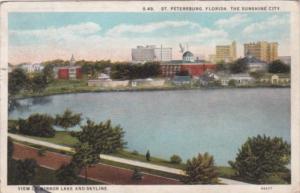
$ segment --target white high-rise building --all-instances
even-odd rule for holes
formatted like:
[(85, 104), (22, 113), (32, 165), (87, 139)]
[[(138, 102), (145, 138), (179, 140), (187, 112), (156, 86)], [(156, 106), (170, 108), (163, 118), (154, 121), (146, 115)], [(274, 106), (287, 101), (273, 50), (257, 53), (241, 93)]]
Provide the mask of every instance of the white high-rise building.
[(172, 48), (169, 48), (157, 47), (153, 45), (148, 45), (146, 46), (137, 46), (137, 48), (133, 48), (132, 51), (132, 61), (137, 63), (139, 62), (143, 63), (143, 62), (162, 61), (171, 61), (172, 59)]

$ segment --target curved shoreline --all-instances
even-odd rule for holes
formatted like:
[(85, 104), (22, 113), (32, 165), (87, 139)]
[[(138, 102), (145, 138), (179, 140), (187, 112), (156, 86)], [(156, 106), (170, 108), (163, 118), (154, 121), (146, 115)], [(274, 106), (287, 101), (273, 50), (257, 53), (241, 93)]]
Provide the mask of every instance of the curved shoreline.
[(257, 89), (262, 88), (260, 89), (266, 88), (273, 89), (292, 88), (289, 86), (255, 86), (235, 87), (227, 87), (218, 86), (214, 87), (198, 87), (194, 88), (176, 87), (156, 88), (139, 88), (127, 89), (129, 88), (121, 89), (114, 89), (94, 90), (83, 90), (73, 91), (61, 92), (45, 93), (38, 95), (23, 95), (15, 97), (16, 100), (19, 100), (31, 98), (35, 98), (52, 96), (61, 95), (73, 94), (90, 93), (99, 93), (120, 92), (145, 92), (166, 91), (171, 91), (192, 90), (206, 90), (227, 89)]

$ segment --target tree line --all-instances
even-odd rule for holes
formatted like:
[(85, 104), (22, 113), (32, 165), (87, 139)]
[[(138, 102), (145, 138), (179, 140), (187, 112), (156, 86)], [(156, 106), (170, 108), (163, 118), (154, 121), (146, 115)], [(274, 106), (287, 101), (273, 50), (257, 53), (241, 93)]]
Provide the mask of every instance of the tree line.
[[(247, 72), (249, 68), (246, 60), (244, 59), (246, 58), (240, 58), (235, 61), (230, 63), (226, 63), (223, 61), (217, 63), (217, 71), (228, 71), (234, 74), (239, 73), (243, 73)], [(280, 60), (275, 60), (267, 64), (267, 71), (270, 73), (290, 73), (290, 66), (284, 63)]]

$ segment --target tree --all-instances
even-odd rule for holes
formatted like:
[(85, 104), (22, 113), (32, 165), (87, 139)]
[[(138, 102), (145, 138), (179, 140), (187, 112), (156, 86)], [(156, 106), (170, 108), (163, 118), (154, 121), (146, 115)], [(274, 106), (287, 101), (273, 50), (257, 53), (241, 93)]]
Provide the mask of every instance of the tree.
[(147, 161), (151, 161), (150, 156), (150, 151), (148, 150), (146, 154), (146, 159)]
[(228, 86), (232, 86), (232, 87), (236, 86), (236, 84), (235, 80), (231, 79), (230, 81), (229, 79)]
[(40, 93), (45, 90), (45, 89), (47, 86), (47, 80), (46, 78), (43, 74), (39, 73), (38, 73), (33, 76), (34, 77), (30, 80), (30, 84), (31, 90), (35, 93)]
[(132, 176), (132, 180), (137, 181), (138, 181), (142, 180), (143, 174), (137, 169), (139, 168), (134, 168), (134, 170)]
[(63, 127), (66, 130), (71, 127), (73, 127), (77, 125), (81, 122), (81, 115), (80, 113), (78, 114), (72, 112), (71, 110), (67, 109), (66, 109), (62, 115), (56, 115), (55, 121), (55, 125)]
[(87, 184), (88, 172), (87, 174), (88, 167), (90, 167), (95, 164), (99, 162), (100, 158), (100, 156), (98, 152), (90, 145), (86, 142), (84, 143), (79, 143), (76, 148), (75, 147), (76, 152), (73, 156), (72, 163), (76, 165), (79, 169), (84, 168), (85, 174), (85, 180)]
[(170, 162), (174, 164), (180, 164), (182, 161), (181, 157), (178, 155), (175, 154), (170, 157)]
[(15, 169), (16, 175), (16, 183), (21, 185), (22, 184), (26, 185), (31, 184), (35, 176), (36, 172), (37, 164), (35, 160), (33, 159), (26, 159), (24, 160), (20, 160), (16, 161), (16, 171)]
[(289, 163), (290, 159), (290, 145), (281, 138), (277, 137), (272, 138), (264, 135), (262, 136), (259, 135), (255, 137), (248, 138), (246, 142), (242, 145), (238, 152), (237, 156), (234, 162), (228, 161), (232, 168), (236, 170), (236, 175), (246, 180), (257, 183), (265, 183), (268, 178), (273, 174), (284, 172), (287, 170), (285, 166)]
[(74, 185), (79, 183), (79, 180), (77, 176), (78, 174), (78, 169), (75, 165), (75, 164), (71, 162), (70, 164), (66, 165), (62, 165), (55, 173), (56, 178), (59, 183), (63, 185)]
[(51, 83), (54, 79), (54, 65), (52, 64), (48, 64), (47, 66), (46, 64), (43, 70), (43, 74), (44, 78), (45, 79), (47, 84)]
[(188, 184), (214, 184), (218, 182), (218, 175), (217, 170), (214, 164), (214, 161), (213, 156), (209, 155), (208, 153), (204, 153), (203, 155), (199, 153), (197, 157), (193, 157), (192, 159), (187, 161), (186, 167), (186, 171), (187, 177), (183, 179), (184, 182)]
[(224, 71), (228, 69), (228, 68), (227, 64), (223, 61), (219, 61), (216, 65), (216, 70), (219, 71)]
[(290, 66), (289, 66), (285, 64), (280, 60), (276, 60), (272, 62), (271, 62), (268, 67), (270, 73), (289, 73), (290, 71)]
[(55, 136), (55, 130), (53, 129), (53, 125), (54, 121), (52, 117), (46, 114), (32, 114), (34, 115), (30, 115), (27, 120), (21, 119), (18, 120), (19, 129), (20, 133), (27, 135), (37, 136), (42, 137), (51, 137)]
[(76, 132), (72, 135), (75, 136), (82, 143), (86, 142), (93, 147), (97, 153), (101, 154), (102, 153), (112, 153), (116, 151), (125, 147), (126, 143), (124, 140), (124, 133), (125, 133), (122, 128), (118, 125), (116, 126), (112, 126), (111, 121), (109, 120), (105, 122), (101, 122), (98, 124), (90, 120), (87, 120), (86, 125), (81, 126), (81, 130), (80, 132)]
[(21, 91), (27, 89), (29, 84), (29, 78), (23, 69), (19, 68), (16, 68), (16, 69), (9, 73), (8, 78), (8, 90), (9, 94), (13, 96), (17, 94)]
[(248, 65), (246, 60), (242, 58), (241, 58), (239, 59), (238, 59), (232, 63), (230, 64), (229, 65), (229, 66), (231, 73), (243, 73), (247, 71), (248, 69)]

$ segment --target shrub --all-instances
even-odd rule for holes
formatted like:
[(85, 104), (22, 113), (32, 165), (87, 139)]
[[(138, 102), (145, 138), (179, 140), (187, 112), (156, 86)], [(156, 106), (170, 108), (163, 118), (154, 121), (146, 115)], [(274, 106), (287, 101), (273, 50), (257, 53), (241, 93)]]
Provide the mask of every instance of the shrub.
[(38, 150), (38, 155), (40, 156), (44, 156), (47, 150), (45, 147), (42, 147), (42, 148)]
[(53, 128), (53, 124), (54, 122), (52, 117), (46, 114), (32, 114), (27, 120), (21, 119), (18, 120), (19, 128), (20, 133), (27, 135), (37, 136), (42, 137), (54, 137), (55, 135), (55, 131)]
[(267, 183), (267, 179), (272, 180), (278, 177), (276, 176), (271, 177), (272, 175), (280, 173), (287, 173), (286, 165), (290, 162), (290, 145), (281, 138), (277, 137), (272, 138), (258, 135), (257, 137), (248, 138), (248, 140), (244, 143), (240, 149), (234, 162), (232, 161), (229, 162), (232, 168), (236, 170), (236, 176), (237, 176), (248, 181), (261, 184), (262, 183)]
[(131, 154), (135, 155), (139, 155), (138, 151), (135, 150), (131, 152), (133, 153)]
[(183, 182), (189, 184), (214, 184), (218, 183), (218, 175), (217, 170), (214, 164), (214, 161), (213, 156), (211, 156), (207, 153), (203, 154), (198, 154), (198, 156), (197, 157), (193, 157), (192, 159), (187, 161), (186, 167), (186, 171), (187, 177), (183, 179)]
[(148, 150), (146, 154), (146, 159), (147, 161), (151, 161), (150, 156), (151, 158), (150, 153), (150, 151)]
[(170, 162), (174, 164), (180, 164), (182, 161), (181, 157), (177, 155), (176, 156), (175, 154), (170, 157)]
[(137, 168), (134, 168), (134, 170), (132, 176), (132, 180), (138, 181), (142, 180), (143, 175), (142, 174)]

